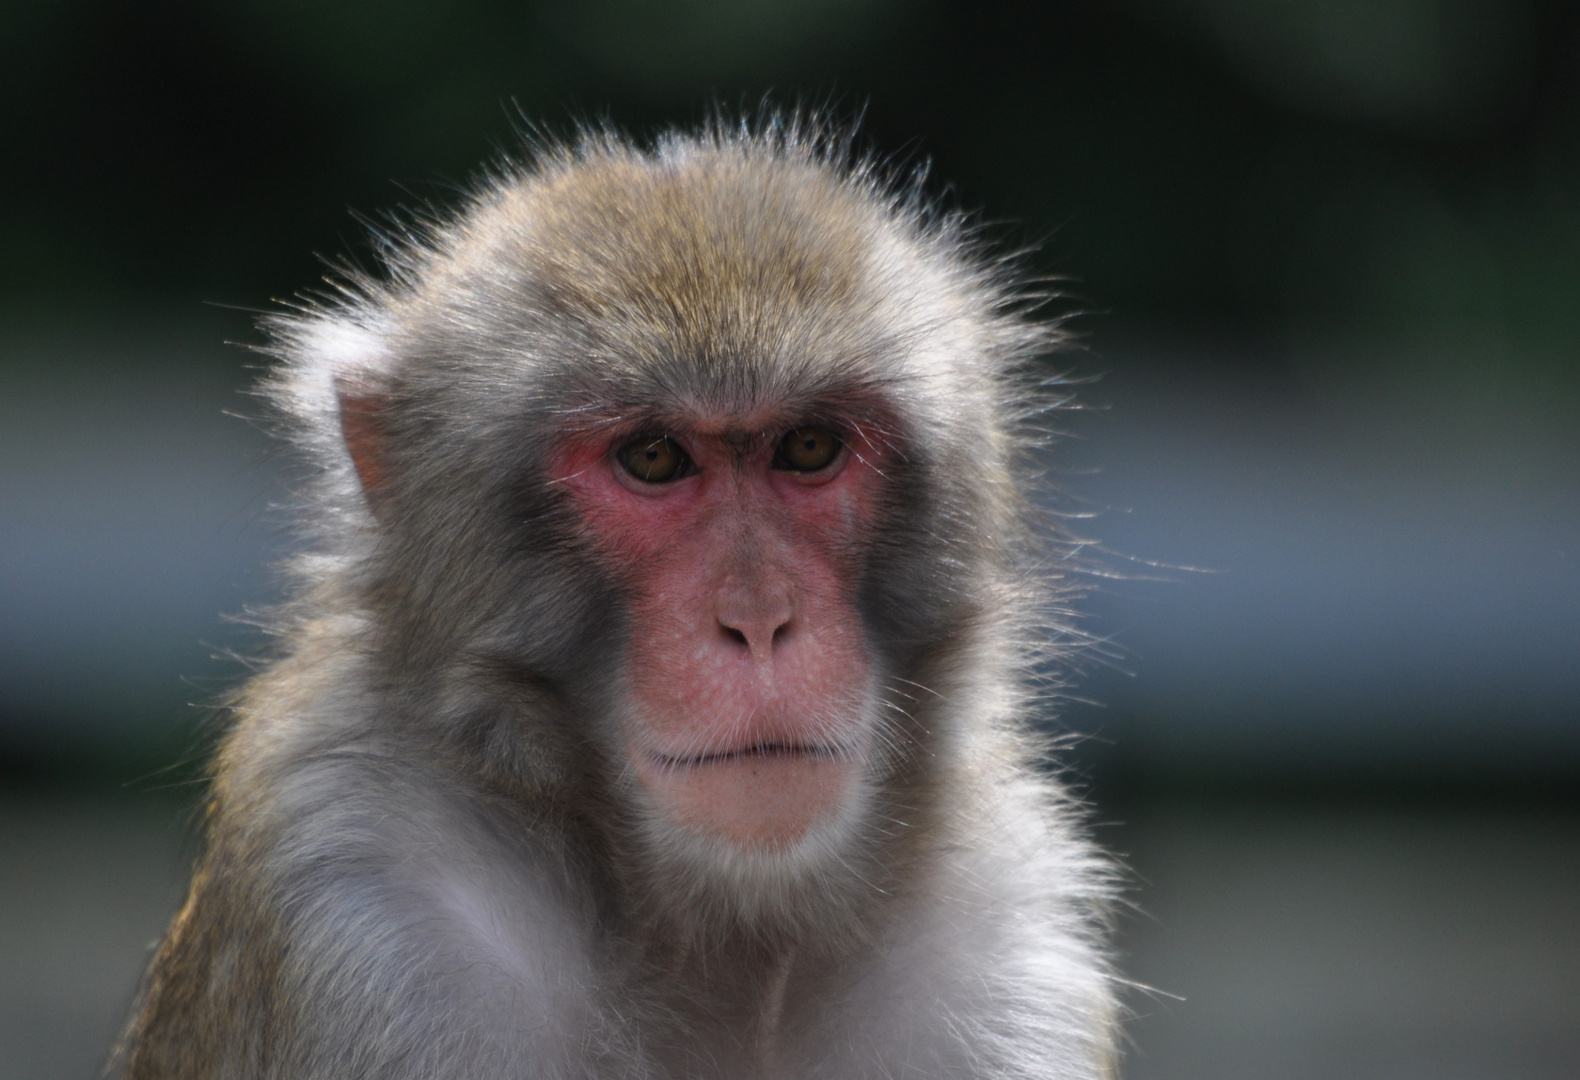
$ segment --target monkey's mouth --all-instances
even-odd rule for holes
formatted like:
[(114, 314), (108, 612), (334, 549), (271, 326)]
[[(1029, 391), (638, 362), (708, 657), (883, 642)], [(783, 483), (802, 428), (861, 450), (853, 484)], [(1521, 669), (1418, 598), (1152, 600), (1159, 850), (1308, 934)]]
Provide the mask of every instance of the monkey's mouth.
[(775, 760), (826, 761), (846, 760), (851, 754), (848, 748), (825, 744), (809, 744), (784, 741), (764, 741), (733, 749), (709, 751), (693, 754), (672, 755), (651, 751), (650, 756), (655, 763), (664, 768), (681, 769), (713, 765)]
[(822, 732), (734, 732), (733, 736), (659, 748), (644, 746), (634, 758), (636, 775), (652, 797), (654, 809), (668, 822), (690, 832), (720, 837), (747, 849), (778, 849), (798, 844), (819, 822), (837, 819), (849, 802), (859, 776), (860, 746)]

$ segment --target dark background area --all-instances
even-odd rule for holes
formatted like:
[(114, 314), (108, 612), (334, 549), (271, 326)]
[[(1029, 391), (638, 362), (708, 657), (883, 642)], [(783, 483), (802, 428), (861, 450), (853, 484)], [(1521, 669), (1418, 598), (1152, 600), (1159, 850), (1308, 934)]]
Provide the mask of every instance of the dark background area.
[(1580, 1039), (1580, 480), (1580, 5), (1532, 0), (1148, 0), (972, 4), (925, 0), (592, 0), (583, 3), (9, 0), (0, 16), (0, 711), (0, 1077), (88, 1076), (102, 1059), (148, 944), (179, 898), (211, 702), (265, 643), (245, 615), (277, 594), (268, 566), (292, 545), (278, 502), (293, 472), (252, 421), (253, 314), (320, 281), (326, 259), (373, 260), (362, 216), (453, 198), (491, 157), (519, 153), (527, 121), (554, 133), (605, 121), (641, 136), (725, 109), (806, 103), (861, 120), (861, 141), (905, 171), (928, 163), (936, 197), (972, 211), (1061, 285), (1078, 343), (1048, 364), (1086, 382), (1049, 456), (1050, 506), (1094, 545), (1087, 629), (1099, 638), (1058, 718), (1105, 841), (1132, 866), (1138, 912), (1122, 920), (1126, 970), (1158, 990), (1134, 995), (1132, 1077), (1572, 1077)]

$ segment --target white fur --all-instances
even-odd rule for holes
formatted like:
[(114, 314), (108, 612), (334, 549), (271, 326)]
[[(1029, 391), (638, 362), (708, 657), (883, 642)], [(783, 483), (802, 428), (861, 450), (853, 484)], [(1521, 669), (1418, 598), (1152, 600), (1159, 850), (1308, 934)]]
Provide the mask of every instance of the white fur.
[[(377, 1042), (400, 1049), (378, 1063), (380, 1077), (570, 1077), (661, 1075), (662, 1066), (644, 1057), (638, 1025), (645, 1007), (639, 992), (623, 985), (588, 915), (590, 899), (567, 884), (565, 868), (547, 848), (522, 848), (482, 835), (442, 800), (391, 798), (388, 789), (350, 771), (333, 779), (337, 800), (296, 842), (330, 856), (335, 870), (301, 883), (312, 896), (295, 983), (332, 1018), (336, 1035), (345, 1037), (347, 1011), (359, 1014), (352, 1031), (368, 1024), (394, 1034)], [(958, 839), (901, 904), (882, 940), (852, 958), (849, 976), (818, 1005), (814, 1019), (794, 1029), (759, 1076), (809, 1079), (908, 1078), (916, 1080), (1097, 1080), (1108, 1051), (1109, 978), (1081, 910), (1102, 897), (1102, 869), (1049, 812), (1040, 783), (1001, 783), (957, 828)]]
[[(868, 166), (841, 167), (797, 128), (671, 138), (649, 156), (599, 137), (484, 187), (455, 219), (436, 223), (391, 257), (389, 281), (353, 281), (339, 305), (271, 322), (280, 363), (267, 386), (320, 475), (306, 494), (315, 543), (298, 564), (303, 596), (280, 620), (285, 649), (238, 697), (239, 722), (219, 755), (210, 856), (159, 960), (129, 1054), (134, 1080), (209, 1078), (644, 1080), (1101, 1080), (1113, 1058), (1113, 982), (1099, 940), (1111, 878), (1017, 726), (1035, 659), (1047, 645), (1029, 630), (1050, 609), (1015, 483), (1016, 419), (1028, 409), (1016, 372), (1052, 335), (1013, 311), (1013, 287), (972, 253), (957, 226), (885, 192)], [(561, 404), (544, 371), (580, 371), (567, 385), (650, 389), (671, 369), (596, 302), (603, 353), (590, 352), (550, 301), (566, 283), (551, 266), (521, 280), (544, 220), (522, 209), (524, 197), (583, 168), (713, 166), (753, 159), (764, 191), (805, 191), (836, 199), (840, 250), (856, 250), (848, 295), (779, 313), (773, 286), (744, 302), (753, 318), (784, 315), (752, 363), (788, 342), (823, 340), (823, 371), (854, 367), (912, 427), (896, 471), (924, 477), (873, 574), (897, 658), (836, 733), (865, 767), (843, 809), (785, 852), (749, 852), (676, 828), (621, 770), (621, 704), (564, 705), (554, 687), (619, 701), (610, 668), (563, 660), (609, 595), (581, 563), (572, 527), (540, 509), (513, 516), (523, 484), (501, 498), (521, 444), (556, 432)], [(340, 395), (381, 394), (387, 382), (402, 388), (376, 407), (423, 434), (375, 519), (341, 432)], [(601, 209), (576, 242), (605, 255)], [(667, 311), (658, 282), (628, 311)], [(761, 386), (812, 363), (792, 355)], [(567, 284), (603, 289), (605, 266)], [(761, 221), (747, 208), (738, 224), (749, 237)]]

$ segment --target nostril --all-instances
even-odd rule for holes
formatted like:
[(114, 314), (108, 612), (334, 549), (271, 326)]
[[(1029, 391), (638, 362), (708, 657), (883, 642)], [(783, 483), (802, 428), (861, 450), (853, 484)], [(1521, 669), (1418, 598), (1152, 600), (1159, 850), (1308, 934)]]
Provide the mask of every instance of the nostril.
[(724, 632), (725, 636), (738, 645), (744, 646), (748, 645), (746, 637), (743, 632), (732, 627), (720, 625)]
[(772, 643), (778, 645), (787, 633), (789, 628), (788, 622), (777, 627), (774, 631), (772, 637)]

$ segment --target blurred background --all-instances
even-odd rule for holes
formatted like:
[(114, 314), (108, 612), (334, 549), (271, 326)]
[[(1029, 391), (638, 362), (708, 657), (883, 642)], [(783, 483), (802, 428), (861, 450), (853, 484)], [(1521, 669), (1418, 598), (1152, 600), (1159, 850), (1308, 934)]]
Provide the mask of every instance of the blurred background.
[(519, 145), (522, 116), (555, 131), (605, 119), (638, 134), (702, 119), (710, 107), (807, 102), (862, 118), (863, 139), (905, 169), (930, 161), (936, 195), (975, 212), (1062, 284), (1080, 346), (1049, 364), (1086, 382), (1049, 459), (1054, 508), (1107, 551), (1084, 605), (1100, 641), (1056, 723), (1072, 734), (1070, 772), (1095, 806), (1099, 837), (1131, 867), (1133, 909), (1120, 915), (1125, 969), (1138, 981), (1126, 1074), (1134, 1078), (1551, 1078), (1580, 1076), (1580, 54), (1580, 6), (1569, 0), (585, 0), (557, 3), (257, 0), (6, 0), (0, 13), (0, 488), (0, 1080), (95, 1076), (191, 863), (198, 766), (217, 720), (203, 709), (264, 645), (246, 615), (278, 594), (269, 568), (293, 542), (277, 504), (293, 472), (257, 427), (253, 315), (319, 281), (326, 258), (371, 261), (362, 214), (454, 198), (482, 162)]

